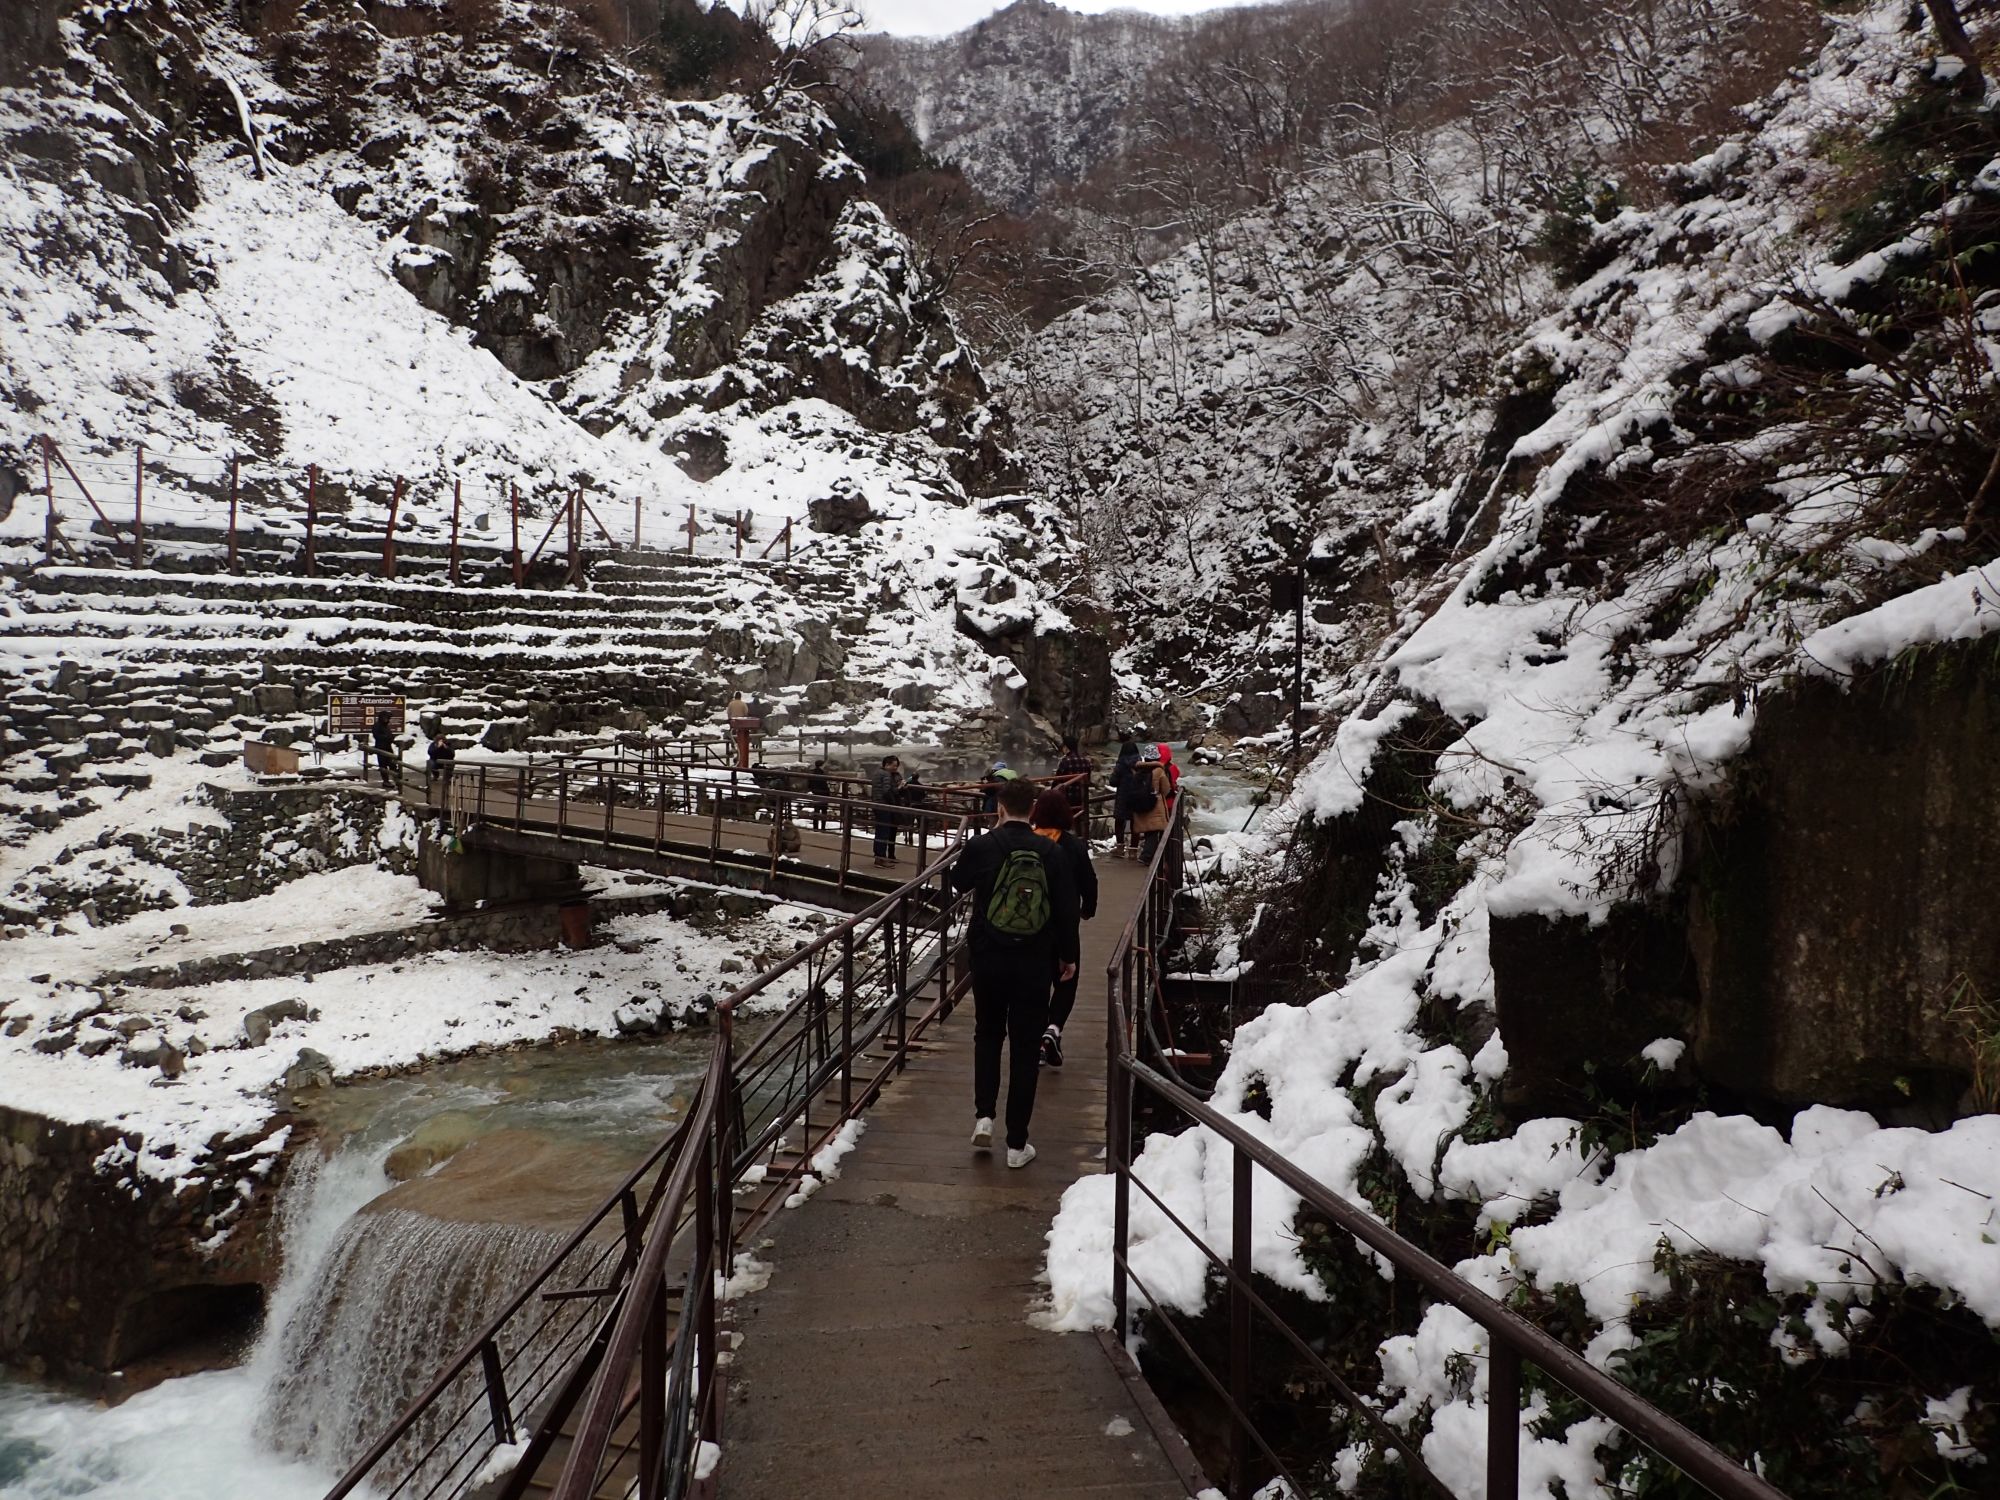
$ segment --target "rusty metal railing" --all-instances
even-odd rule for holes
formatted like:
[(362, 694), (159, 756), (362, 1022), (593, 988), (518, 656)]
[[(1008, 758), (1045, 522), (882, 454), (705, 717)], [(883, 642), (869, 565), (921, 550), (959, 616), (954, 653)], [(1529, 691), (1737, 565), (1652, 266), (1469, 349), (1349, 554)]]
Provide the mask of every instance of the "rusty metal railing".
[[(1252, 1415), (1259, 1327), (1263, 1327), (1331, 1389), (1400, 1459), (1418, 1485), (1448, 1500), (1452, 1493), (1424, 1464), (1417, 1446), (1331, 1366), (1314, 1345), (1315, 1331), (1296, 1328), (1255, 1288), (1251, 1255), (1252, 1196), (1260, 1173), (1297, 1195), (1304, 1207), (1373, 1252), (1431, 1297), (1458, 1308), (1488, 1333), (1490, 1341), (1486, 1494), (1489, 1500), (1514, 1500), (1519, 1493), (1522, 1367), (1530, 1363), (1721, 1500), (1785, 1500), (1780, 1491), (1542, 1330), (1484, 1293), (1250, 1133), (1142, 1053), (1163, 951), (1169, 946), (1181, 865), (1179, 798), (1139, 900), (1107, 964), (1107, 1164), (1114, 1177), (1112, 1269), (1114, 1329), (1121, 1344), (1131, 1330), (1132, 1289), (1157, 1313), (1153, 1323), (1186, 1357), (1228, 1414), (1230, 1438), (1227, 1500), (1245, 1500), (1272, 1478), (1282, 1479), (1294, 1496), (1313, 1492), (1299, 1482)], [(1230, 1234), (1219, 1247), (1188, 1225), (1135, 1170), (1134, 1105), (1141, 1090), (1210, 1134), (1232, 1154)], [(1130, 1265), (1131, 1193), (1135, 1187), (1197, 1248), (1226, 1286), (1229, 1326), (1227, 1371), (1218, 1371), (1205, 1359)]]
[[(968, 979), (958, 962), (970, 897), (950, 891), (947, 876), (972, 822), (966, 818), (917, 876), (756, 977), (717, 1005), (715, 1044), (704, 1080), (674, 1133), (574, 1233), (491, 1323), (461, 1349), (327, 1495), (330, 1500), (363, 1491), (378, 1500), (518, 1500), (553, 1462), (558, 1438), (569, 1436), (556, 1494), (595, 1497), (608, 1473), (628, 1474), (640, 1500), (663, 1500), (697, 1490), (703, 1448), (720, 1436), (717, 1282), (732, 1270), (736, 1240), (773, 1209), (842, 1123), (865, 1107), (905, 1062), (912, 1045), (962, 998)], [(760, 1188), (760, 1202), (740, 1224), (739, 1192)]]
[[(838, 893), (880, 891), (900, 878), (893, 870), (907, 846), (923, 870), (963, 818), (985, 816), (984, 788), (974, 783), (925, 786), (922, 801), (877, 803), (856, 779), (831, 777), (826, 792), (803, 790), (809, 773), (794, 768), (745, 770), (692, 759), (624, 758), (614, 755), (578, 755), (473, 763), (455, 770), (444, 805), (461, 834), (481, 827), (677, 858), (719, 872), (726, 868), (756, 872), (773, 889), (781, 876)], [(1060, 788), (1080, 778), (1051, 777), (1039, 783)], [(880, 861), (874, 851), (886, 841), (891, 858)]]

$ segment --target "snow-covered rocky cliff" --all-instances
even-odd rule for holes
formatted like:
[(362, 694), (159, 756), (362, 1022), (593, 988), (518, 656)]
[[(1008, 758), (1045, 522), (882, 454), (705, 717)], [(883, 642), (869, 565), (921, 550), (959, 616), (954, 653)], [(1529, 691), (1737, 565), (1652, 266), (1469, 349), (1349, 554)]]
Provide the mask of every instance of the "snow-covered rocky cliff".
[[(247, 527), (296, 534), (310, 466), (321, 517), (441, 543), (458, 486), (468, 544), (507, 547), (509, 489), (521, 492), (528, 548), (558, 504), (581, 488), (590, 506), (590, 542), (684, 543), (691, 505), (713, 553), (724, 517), (746, 516), (753, 556), (788, 522), (826, 525), (817, 559), (903, 621), (906, 677), (959, 717), (991, 707), (993, 684), (1020, 678), (988, 653), (1035, 614), (1041, 589), (1033, 507), (1011, 494), (999, 419), (948, 315), (915, 287), (904, 242), (871, 203), (823, 114), (794, 93), (675, 100), (563, 6), (539, 3), (227, 6), (196, 0), (134, 0), (93, 8), (43, 0), (10, 9), (0, 71), (0, 301), (0, 532), (17, 545), (41, 541), (44, 435), (77, 467), (54, 472), (65, 536), (89, 534), (86, 485), (117, 522), (129, 517), (142, 444), (148, 522), (222, 526), (231, 457), (241, 455)], [(780, 648), (777, 636), (701, 658), (709, 674)], [(957, 632), (961, 612), (988, 632), (978, 641)], [(783, 607), (762, 617), (797, 638)]]
[(1081, 181), (1135, 143), (1141, 95), (1150, 73), (1182, 45), (1193, 27), (1129, 10), (1085, 17), (1046, 0), (1017, 0), (980, 23), (944, 38), (902, 37), (879, 33), (862, 36), (853, 67), (862, 85), (908, 120), (930, 154), (959, 166), (983, 195), (1017, 213), (1026, 213)]
[[(1367, 109), (1272, 201), (1061, 319), (1007, 371), (1034, 472), (1089, 518), (1091, 577), (1131, 631), (1120, 685), (1153, 721), (1252, 734), (1284, 723), (1293, 637), (1283, 583), (1305, 574), (1307, 761), (1240, 878), (1264, 903), (1214, 958), (1293, 997), (1239, 1029), (1214, 1100), (1251, 1130), (1566, 1337), (1796, 1494), (1886, 1493), (1973, 1476), (1992, 1440), (1991, 1330), (2000, 1326), (2000, 1134), (1989, 1053), (2000, 952), (1973, 908), (2000, 852), (1990, 800), (1994, 633), (2000, 630), (1994, 231), (2000, 224), (2000, 140), (1990, 100), (1900, 3), (1842, 10), (1703, 5), (1604, 8), (1608, 31), (1560, 36), (1541, 66), (1488, 67), (1476, 112), (1454, 113), (1449, 82), (1410, 115)], [(1402, 1331), (1336, 1317), (1347, 1367), (1457, 1493), (1478, 1493), (1486, 1401), (1483, 1339), (1456, 1311), (1406, 1306)], [(1546, 1393), (1530, 1397), (1526, 1494), (1631, 1492), (1653, 1471), (1630, 1443)], [(1257, 1269), (1335, 1308), (1372, 1306), (1374, 1269), (1259, 1189)], [(1106, 1318), (1109, 1181), (1072, 1188), (1050, 1244), (1056, 1321), (1082, 1327)], [(1188, 1221), (1227, 1245), (1230, 1159), (1198, 1130), (1151, 1138), (1137, 1171)], [(1177, 1308), (1199, 1311), (1211, 1287), (1200, 1252), (1134, 1195), (1134, 1269)], [(1381, 1447), (1355, 1422), (1324, 1478), (1348, 1490), (1390, 1483)], [(1467, 6), (1446, 20), (1496, 20), (1507, 7)]]

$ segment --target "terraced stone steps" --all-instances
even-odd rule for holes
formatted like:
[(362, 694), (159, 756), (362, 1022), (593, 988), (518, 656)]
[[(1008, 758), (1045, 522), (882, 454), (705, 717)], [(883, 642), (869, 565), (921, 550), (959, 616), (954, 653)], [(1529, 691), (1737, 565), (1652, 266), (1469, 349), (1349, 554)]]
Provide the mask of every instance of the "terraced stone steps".
[(0, 720), (0, 754), (85, 743), (102, 763), (185, 748), (220, 757), (251, 736), (330, 749), (317, 718), (326, 690), (392, 690), (412, 698), (413, 726), (498, 750), (562, 746), (565, 736), (712, 724), (733, 686), (756, 690), (771, 708), (773, 727), (795, 723), (868, 686), (833, 680), (867, 631), (868, 609), (839, 568), (624, 550), (594, 555), (585, 588), (514, 588), (506, 550), (470, 541), (461, 546), (462, 584), (448, 582), (449, 544), (433, 539), (398, 539), (398, 577), (380, 577), (380, 537), (327, 522), (314, 539), (320, 574), (298, 571), (301, 536), (267, 532), (238, 535), (238, 572), (227, 569), (227, 538), (218, 530), (172, 522), (148, 526), (146, 566), (134, 567), (113, 537), (83, 558), (11, 571), (0, 586), (0, 652), (27, 664)]

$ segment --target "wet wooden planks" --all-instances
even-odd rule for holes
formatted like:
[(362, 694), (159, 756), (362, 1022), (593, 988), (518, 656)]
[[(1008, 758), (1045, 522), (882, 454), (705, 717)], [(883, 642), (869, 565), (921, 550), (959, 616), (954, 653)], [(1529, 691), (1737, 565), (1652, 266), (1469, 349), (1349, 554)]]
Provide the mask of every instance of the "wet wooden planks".
[(1042, 1073), (1032, 1135), (1040, 1157), (1024, 1171), (1007, 1170), (1000, 1142), (990, 1156), (970, 1151), (972, 1015), (969, 1004), (938, 1030), (869, 1113), (866, 1133), (840, 1173), (801, 1210), (781, 1214), (761, 1255), (775, 1266), (769, 1287), (736, 1305), (735, 1326), (744, 1338), (731, 1367), (721, 1486), (726, 1500), (781, 1500), (785, 1497), (1107, 1496), (1180, 1497), (1188, 1493), (1098, 1341), (1089, 1335), (1054, 1335), (1032, 1326), (1046, 1233), (1064, 1188), (1101, 1166), (1104, 1105), (1104, 965), (1123, 919), (1139, 898), (1142, 872), (1134, 863), (1102, 861), (1101, 917), (1085, 928), (1084, 985), (1068, 1027), (1067, 1067)]

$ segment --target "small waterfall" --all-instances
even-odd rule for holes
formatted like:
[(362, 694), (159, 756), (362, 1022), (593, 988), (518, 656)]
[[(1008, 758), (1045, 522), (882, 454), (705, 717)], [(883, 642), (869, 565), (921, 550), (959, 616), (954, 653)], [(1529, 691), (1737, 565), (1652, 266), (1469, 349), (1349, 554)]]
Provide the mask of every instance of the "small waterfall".
[[(280, 1327), (275, 1320), (260, 1363), (269, 1363), (257, 1433), (274, 1448), (336, 1471), (344, 1468), (378, 1438), (466, 1340), (492, 1319), (562, 1242), (553, 1232), (516, 1226), (449, 1221), (394, 1208), (361, 1212), (346, 1222)], [(426, 1451), (460, 1412), (470, 1409), (477, 1418), (464, 1437), (447, 1439), (425, 1468), (427, 1477), (457, 1462), (484, 1422), (486, 1403), (480, 1369), (475, 1364), (393, 1455), (391, 1467), (398, 1472)]]

